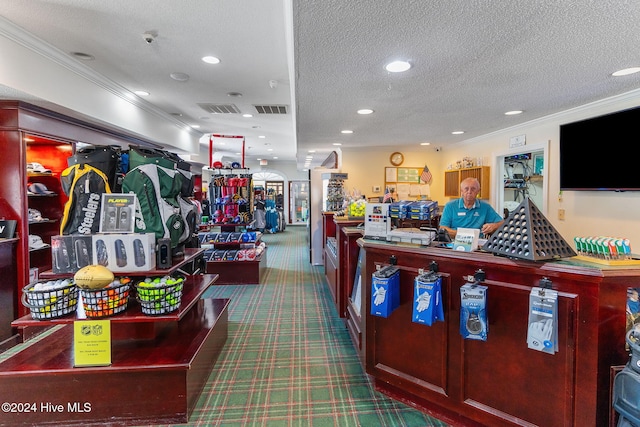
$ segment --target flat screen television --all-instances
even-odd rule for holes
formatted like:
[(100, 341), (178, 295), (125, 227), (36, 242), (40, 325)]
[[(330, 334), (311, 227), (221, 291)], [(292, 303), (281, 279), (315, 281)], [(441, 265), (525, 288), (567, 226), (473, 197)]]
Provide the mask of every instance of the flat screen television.
[(559, 166), (561, 190), (592, 191), (640, 191), (640, 106), (625, 110), (580, 121), (561, 125), (559, 143), (560, 161)]

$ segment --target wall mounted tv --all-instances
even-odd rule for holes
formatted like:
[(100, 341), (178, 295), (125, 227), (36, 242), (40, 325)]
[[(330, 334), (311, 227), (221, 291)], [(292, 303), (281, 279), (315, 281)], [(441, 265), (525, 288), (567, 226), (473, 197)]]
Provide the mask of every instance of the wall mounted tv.
[(629, 109), (560, 126), (560, 170), (560, 190), (602, 191), (640, 191), (640, 107)]

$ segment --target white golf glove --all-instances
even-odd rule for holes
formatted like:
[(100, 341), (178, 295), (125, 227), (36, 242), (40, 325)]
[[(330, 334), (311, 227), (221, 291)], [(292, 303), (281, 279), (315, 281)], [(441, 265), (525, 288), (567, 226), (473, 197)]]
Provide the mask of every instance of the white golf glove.
[(545, 350), (545, 342), (549, 344), (552, 337), (553, 331), (553, 319), (545, 319), (536, 322), (532, 322), (529, 326), (527, 339), (528, 347), (537, 350)]
[(416, 308), (417, 312), (422, 312), (428, 308), (430, 304), (431, 295), (427, 292), (423, 292), (425, 293), (420, 294), (416, 300), (418, 304)]
[(373, 295), (375, 297), (374, 301), (374, 305), (378, 306), (378, 305), (382, 304), (385, 300), (386, 294), (386, 290), (383, 286), (377, 287), (376, 288), (374, 284), (375, 291)]

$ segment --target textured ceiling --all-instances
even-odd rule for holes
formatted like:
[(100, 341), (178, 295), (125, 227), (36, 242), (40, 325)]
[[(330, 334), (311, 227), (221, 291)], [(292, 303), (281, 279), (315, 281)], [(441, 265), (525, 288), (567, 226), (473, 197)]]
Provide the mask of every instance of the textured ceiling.
[[(321, 2), (295, 2), (294, 12), (296, 53), (296, 83), (298, 146), (304, 146), (341, 141), (344, 147), (404, 144), (415, 147), (418, 142), (431, 142), (440, 145), (474, 137), (640, 87), (640, 74), (619, 78), (609, 76), (616, 69), (640, 65), (637, 43), (640, 26), (640, 3), (613, 1), (474, 1), (464, 0), (440, 2), (412, 1), (353, 1), (325, 0)], [(409, 60), (413, 67), (407, 73), (391, 74), (383, 70), (384, 63), (397, 58)], [(356, 110), (364, 107), (375, 109), (375, 115), (357, 116)], [(504, 116), (508, 110), (525, 110), (520, 116)], [(352, 135), (339, 135), (341, 128), (354, 130)], [(465, 130), (465, 135), (450, 135), (453, 130)]]
[[(152, 95), (146, 100), (169, 114), (178, 113), (184, 123), (199, 123), (203, 132), (246, 134), (251, 156), (270, 147), (283, 159), (297, 158), (300, 165), (309, 148), (319, 150), (313, 162), (321, 162), (333, 148), (332, 143), (341, 142), (344, 149), (380, 146), (416, 149), (419, 142), (446, 145), (640, 88), (640, 73), (615, 79), (610, 73), (621, 68), (639, 66), (640, 2), (604, 0), (460, 0), (438, 1), (414, 0), (331, 0), (313, 1), (269, 0), (97, 1), (75, 0), (34, 0), (26, 2), (0, 0), (0, 15), (65, 52), (80, 51), (95, 54), (96, 60), (85, 64), (117, 84), (132, 90), (145, 87)], [(251, 111), (254, 105), (288, 105), (290, 114), (245, 119), (237, 115), (209, 115), (198, 104), (206, 103), (234, 103), (241, 112)], [(389, 74), (382, 67), (391, 59), (408, 59), (413, 66), (407, 73)], [(215, 54), (224, 61), (215, 69), (198, 61), (204, 54)], [(159, 35), (151, 46), (143, 42), (142, 32), (153, 29)], [(192, 78), (186, 83), (168, 79), (170, 72), (185, 72)], [(376, 111), (370, 116), (358, 116), (355, 110), (367, 107)], [(516, 109), (525, 111), (521, 116), (504, 116), (504, 112)], [(244, 93), (240, 99), (226, 96), (231, 91)], [(450, 135), (453, 130), (465, 130), (465, 135)], [(352, 135), (339, 134), (342, 129), (354, 130)], [(268, 87), (270, 79), (278, 82), (277, 88)], [(266, 133), (268, 143), (256, 137)]]

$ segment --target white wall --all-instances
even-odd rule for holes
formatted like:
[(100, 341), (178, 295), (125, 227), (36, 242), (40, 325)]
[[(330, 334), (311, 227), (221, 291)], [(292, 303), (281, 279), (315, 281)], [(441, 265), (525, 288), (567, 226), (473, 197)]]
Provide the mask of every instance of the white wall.
[[(385, 180), (385, 167), (393, 167), (389, 160), (391, 153), (397, 150), (390, 146), (385, 148), (381, 147), (370, 148), (358, 150), (342, 148), (341, 171), (349, 174), (348, 180), (345, 181), (345, 187), (349, 193), (356, 190), (368, 197), (383, 196)], [(443, 181), (444, 171), (441, 165), (442, 161), (440, 153), (432, 146), (425, 146), (413, 151), (402, 151), (405, 157), (404, 163), (399, 167), (423, 168), (426, 163), (434, 177), (431, 187), (431, 199), (445, 202)], [(373, 193), (372, 186), (380, 186), (382, 193)]]
[(5, 20), (0, 20), (0, 51), (2, 55), (0, 62), (0, 84), (31, 95), (55, 106), (63, 106), (67, 109), (93, 119), (110, 128), (116, 127), (128, 133), (162, 145), (171, 151), (196, 154), (199, 150), (198, 143), (199, 133), (188, 131), (168, 114), (161, 111), (150, 104), (138, 98), (128, 98), (125, 93), (115, 92), (112, 83), (100, 80), (80, 64), (73, 61), (22, 31), (17, 31), (12, 24)]

